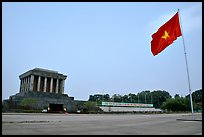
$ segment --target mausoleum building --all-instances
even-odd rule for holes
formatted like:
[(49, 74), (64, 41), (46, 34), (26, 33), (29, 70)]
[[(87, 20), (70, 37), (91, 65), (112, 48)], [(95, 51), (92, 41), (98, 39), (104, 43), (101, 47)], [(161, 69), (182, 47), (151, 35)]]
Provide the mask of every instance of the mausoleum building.
[(48, 70), (46, 69), (36, 68), (31, 70), (30, 70), (26, 72), (19, 76), (20, 80), (20, 92), (26, 92), (30, 91), (37, 92), (46, 92), (53, 93), (64, 94), (64, 88), (65, 80), (67, 76), (59, 73), (56, 71)]
[(28, 100), (32, 101), (32, 104), (28, 104), (33, 108), (31, 109), (41, 110), (46, 109), (50, 112), (63, 112), (61, 111), (75, 112), (77, 111), (79, 103), (83, 103), (85, 101), (78, 101), (74, 100), (74, 97), (71, 97), (64, 93), (65, 83), (67, 76), (56, 71), (46, 69), (38, 68), (34, 68), (24, 73), (19, 76), (20, 82), (20, 88), (19, 92), (15, 95), (10, 96), (8, 100), (4, 100), (3, 102), (3, 106), (8, 106), (12, 103), (12, 108), (16, 109), (23, 105), (21, 103), (26, 101), (24, 100)]

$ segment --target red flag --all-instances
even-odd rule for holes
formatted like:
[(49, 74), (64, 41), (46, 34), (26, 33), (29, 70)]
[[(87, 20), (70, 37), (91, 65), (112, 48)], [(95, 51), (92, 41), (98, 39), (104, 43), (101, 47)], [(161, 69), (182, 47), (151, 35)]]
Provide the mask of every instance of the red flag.
[(157, 32), (152, 35), (152, 39), (153, 38), (151, 42), (151, 50), (154, 56), (158, 54), (162, 51), (168, 46), (173, 43), (173, 41), (177, 39), (177, 37), (181, 36), (181, 34), (182, 36), (179, 22), (179, 18), (178, 11), (171, 19), (159, 28)]

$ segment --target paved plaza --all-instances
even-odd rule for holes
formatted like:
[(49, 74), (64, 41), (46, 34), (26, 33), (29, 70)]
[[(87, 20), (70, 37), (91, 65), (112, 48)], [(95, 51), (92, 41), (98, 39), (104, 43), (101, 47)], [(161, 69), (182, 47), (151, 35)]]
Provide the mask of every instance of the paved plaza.
[(202, 135), (202, 113), (195, 113), (195, 121), (191, 121), (191, 113), (179, 114), (56, 114), (40, 113), (36, 114), (30, 113), (20, 113), (2, 113), (2, 134), (5, 135)]

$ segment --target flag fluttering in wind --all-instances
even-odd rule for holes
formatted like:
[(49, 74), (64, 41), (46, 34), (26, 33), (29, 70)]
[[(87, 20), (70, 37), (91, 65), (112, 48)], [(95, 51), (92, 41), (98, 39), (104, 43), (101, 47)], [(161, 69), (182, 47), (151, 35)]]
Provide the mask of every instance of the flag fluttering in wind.
[(159, 28), (157, 32), (152, 35), (152, 39), (153, 38), (151, 42), (151, 50), (154, 56), (158, 54), (164, 50), (167, 47), (174, 42), (177, 38), (178, 37), (182, 35), (183, 42), (184, 52), (185, 57), (186, 65), (188, 80), (189, 89), (190, 97), (191, 107), (192, 115), (192, 119), (195, 120), (193, 105), (192, 97), (191, 93), (190, 78), (188, 68), (187, 58), (186, 53), (184, 39), (181, 31), (181, 27), (179, 21), (179, 8), (178, 11), (172, 18)]
[(152, 53), (154, 56), (160, 53), (161, 52), (167, 47), (174, 42), (177, 38), (178, 37), (182, 35), (180, 26), (179, 22), (179, 18), (178, 11), (171, 19), (159, 28), (157, 32), (152, 35), (151, 48)]

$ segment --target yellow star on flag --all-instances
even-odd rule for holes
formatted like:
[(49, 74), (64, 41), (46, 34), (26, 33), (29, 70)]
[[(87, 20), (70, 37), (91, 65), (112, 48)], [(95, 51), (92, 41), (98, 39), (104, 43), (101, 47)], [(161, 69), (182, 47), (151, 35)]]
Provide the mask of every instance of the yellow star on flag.
[(164, 36), (161, 37), (164, 38), (166, 40), (167, 37), (169, 37), (168, 32), (167, 34), (166, 30)]

